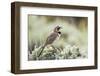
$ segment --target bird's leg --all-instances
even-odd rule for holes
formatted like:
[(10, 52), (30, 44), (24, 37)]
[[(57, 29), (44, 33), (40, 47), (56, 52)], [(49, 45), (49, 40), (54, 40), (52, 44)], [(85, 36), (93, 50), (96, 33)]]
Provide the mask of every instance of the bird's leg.
[(59, 49), (55, 48), (52, 44), (51, 46), (55, 51), (55, 52), (59, 53), (60, 52)]
[(52, 44), (51, 46), (55, 51), (56, 53), (57, 50)]
[(39, 58), (42, 53), (45, 47), (46, 46), (42, 46), (38, 55)]

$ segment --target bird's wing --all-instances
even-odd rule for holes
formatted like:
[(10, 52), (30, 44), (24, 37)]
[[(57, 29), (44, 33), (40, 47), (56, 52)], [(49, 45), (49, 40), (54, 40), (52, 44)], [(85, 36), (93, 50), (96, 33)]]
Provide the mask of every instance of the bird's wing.
[(46, 41), (46, 44), (50, 44), (53, 43), (56, 38), (57, 38), (58, 34), (57, 33), (53, 33), (49, 35)]

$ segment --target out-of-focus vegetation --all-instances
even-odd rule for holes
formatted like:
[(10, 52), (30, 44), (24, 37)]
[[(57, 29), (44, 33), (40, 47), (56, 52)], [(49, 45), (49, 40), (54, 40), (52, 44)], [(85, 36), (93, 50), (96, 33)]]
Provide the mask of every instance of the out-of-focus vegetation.
[[(87, 58), (88, 54), (88, 31), (87, 18), (85, 17), (64, 17), (52, 16), (48, 16), (32, 15), (28, 15), (28, 52), (29, 50), (28, 56), (28, 60), (52, 60), (59, 59), (57, 60), (62, 59), (72, 59), (83, 58)], [(62, 27), (61, 32), (62, 33), (60, 39), (59, 39), (52, 44), (55, 48), (54, 50), (51, 46), (46, 46), (42, 53), (40, 57), (38, 57), (38, 55), (41, 50), (40, 48), (42, 47), (45, 42), (46, 39), (57, 25), (61, 26)]]

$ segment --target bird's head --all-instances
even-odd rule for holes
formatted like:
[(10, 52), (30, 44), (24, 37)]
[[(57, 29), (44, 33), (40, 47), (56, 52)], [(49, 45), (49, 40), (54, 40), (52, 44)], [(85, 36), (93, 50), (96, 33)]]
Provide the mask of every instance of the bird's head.
[(54, 32), (58, 32), (61, 28), (60, 26), (56, 26), (54, 29)]

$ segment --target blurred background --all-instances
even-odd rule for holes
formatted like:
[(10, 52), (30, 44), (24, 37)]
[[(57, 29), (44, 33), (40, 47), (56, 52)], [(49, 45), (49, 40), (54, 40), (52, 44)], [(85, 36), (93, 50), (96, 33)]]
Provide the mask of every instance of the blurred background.
[[(72, 59), (83, 58), (87, 58), (88, 52), (88, 18), (86, 17), (75, 17), (59, 16), (51, 16), (35, 15), (29, 14), (28, 17), (28, 53), (29, 51), (28, 56), (28, 60), (52, 60), (59, 59), (57, 60), (64, 59)], [(39, 53), (40, 51), (41, 46), (45, 43), (45, 41), (50, 34), (56, 26), (60, 26), (62, 27), (61, 32), (61, 36), (59, 40), (52, 44), (56, 49), (56, 52), (53, 48), (49, 47), (45, 47), (44, 51), (43, 52), (41, 57), (39, 58), (37, 58), (38, 51)]]

